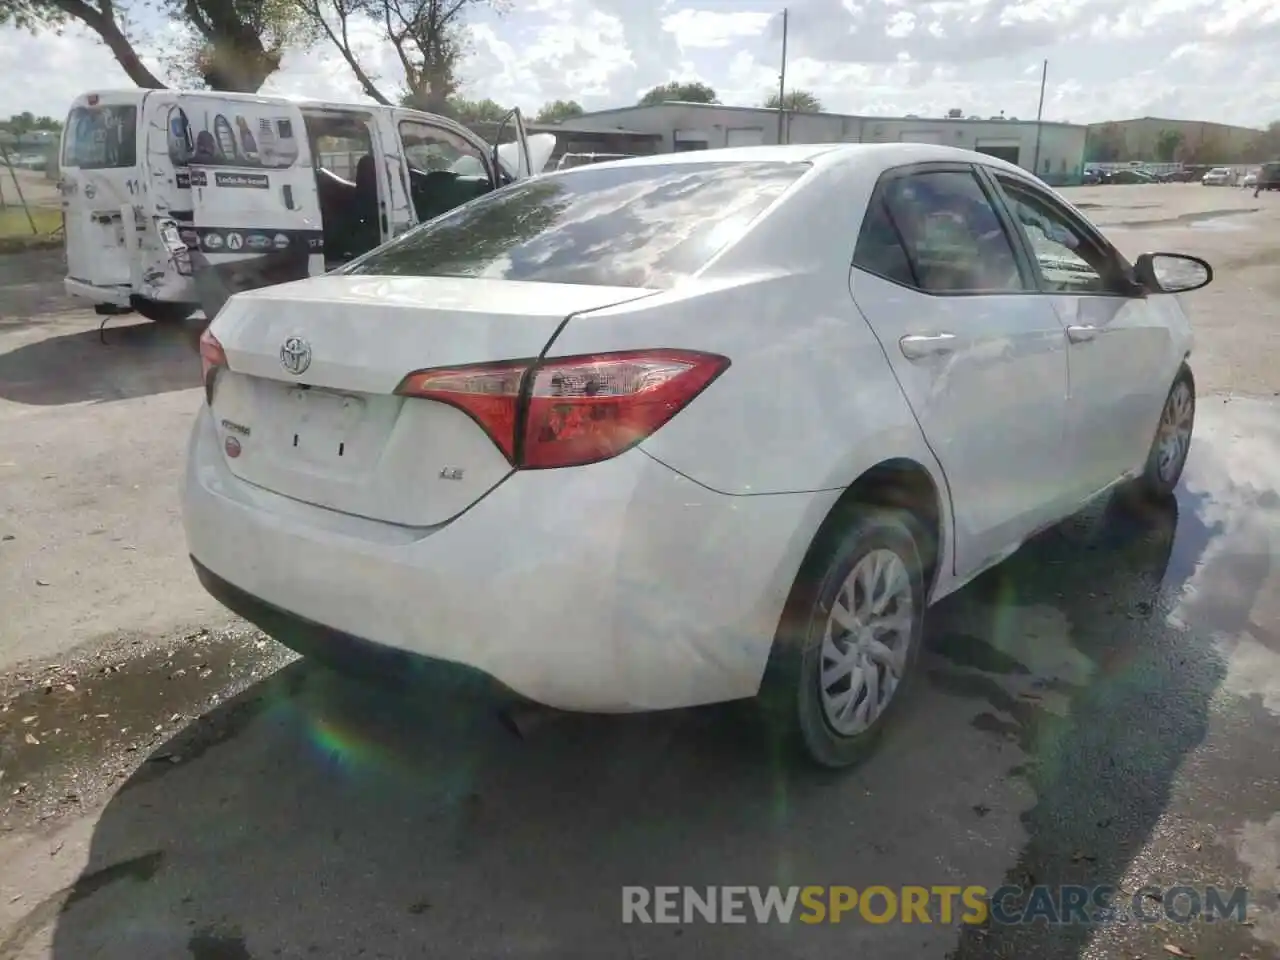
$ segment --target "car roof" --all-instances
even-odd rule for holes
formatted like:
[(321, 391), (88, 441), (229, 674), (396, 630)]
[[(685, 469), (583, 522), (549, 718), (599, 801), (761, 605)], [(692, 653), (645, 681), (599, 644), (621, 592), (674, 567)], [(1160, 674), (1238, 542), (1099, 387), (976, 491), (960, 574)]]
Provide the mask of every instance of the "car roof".
[[(902, 142), (885, 143), (839, 143), (774, 145), (722, 148), (641, 156), (591, 165), (594, 170), (614, 166), (656, 166), (691, 165), (707, 163), (789, 162), (807, 162), (818, 166), (854, 164), (872, 171), (925, 162), (947, 162), (980, 163), (1026, 177), (1032, 175), (1024, 169), (994, 156), (937, 144)], [(548, 175), (572, 175), (579, 167)]]

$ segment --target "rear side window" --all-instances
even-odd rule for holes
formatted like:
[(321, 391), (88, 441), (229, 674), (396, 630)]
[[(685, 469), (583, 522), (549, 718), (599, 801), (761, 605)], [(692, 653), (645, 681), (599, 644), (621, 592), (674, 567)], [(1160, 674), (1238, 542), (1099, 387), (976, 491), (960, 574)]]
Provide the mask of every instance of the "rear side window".
[(691, 163), (581, 168), (565, 175), (532, 178), (493, 192), (426, 224), (342, 268), (344, 273), (370, 275), (453, 276), (666, 289), (697, 271), (810, 168), (806, 163), (759, 162), (755, 163)]
[(1010, 238), (973, 172), (948, 170), (923, 172), (889, 179), (879, 190), (888, 216), (900, 235), (919, 288), (935, 294), (1012, 292), (1030, 288), (1022, 276)]
[(877, 191), (868, 208), (855, 250), (854, 266), (904, 286), (918, 285), (900, 237), (888, 214), (883, 194)]
[(133, 105), (110, 105), (90, 107), (76, 107), (70, 112), (65, 131), (61, 166), (87, 170), (134, 167), (137, 162), (137, 108)]

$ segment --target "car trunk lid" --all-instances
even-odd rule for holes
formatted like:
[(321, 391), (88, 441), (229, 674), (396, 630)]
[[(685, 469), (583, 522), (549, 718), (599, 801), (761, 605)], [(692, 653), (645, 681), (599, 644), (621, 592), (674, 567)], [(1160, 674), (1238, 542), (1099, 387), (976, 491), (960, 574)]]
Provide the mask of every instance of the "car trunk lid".
[(464, 278), (424, 278), (331, 275), (240, 294), (230, 300), (211, 329), (226, 353), (228, 368), (217, 377), (211, 404), (229, 469), (241, 479), (289, 497), (346, 513), (403, 525), (426, 526), (447, 522), (493, 488), (513, 468), (486, 432), (469, 415), (446, 403), (395, 395), (396, 388), (410, 371), (537, 357), (568, 315), (639, 298), (650, 290)]

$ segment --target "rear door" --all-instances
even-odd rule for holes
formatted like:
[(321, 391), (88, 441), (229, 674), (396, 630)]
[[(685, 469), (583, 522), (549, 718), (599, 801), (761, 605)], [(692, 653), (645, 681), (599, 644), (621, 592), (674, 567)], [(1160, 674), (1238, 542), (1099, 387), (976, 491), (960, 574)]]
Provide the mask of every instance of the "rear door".
[(1140, 463), (1149, 447), (1170, 382), (1174, 348), (1173, 334), (1164, 312), (1166, 298), (1148, 296), (1128, 282), (1128, 267), (1115, 250), (1090, 226), (1045, 189), (1023, 177), (995, 170), (989, 172), (1001, 191), (1035, 267), (1042, 298), (1050, 301), (1064, 326), (1069, 360), (1069, 431), (1073, 472), (1079, 482), (1078, 497), (1089, 497)]
[(73, 105), (64, 128), (61, 161), (62, 176), (61, 185), (68, 277), (97, 286), (128, 289), (131, 279), (130, 242), (135, 234), (135, 206), (143, 204), (144, 186), (140, 167), (139, 122), (143, 94), (84, 94)]
[(192, 147), (187, 169), (191, 192), (193, 234), (204, 264), (239, 291), (324, 272), (323, 233), (317, 192), (303, 117), (297, 106), (286, 101), (221, 98), (215, 95), (187, 95), (180, 100)]
[(1060, 516), (1065, 497), (1067, 353), (1062, 326), (1050, 304), (1036, 294), (1031, 267), (975, 170), (967, 164), (924, 164), (892, 171), (882, 177), (868, 207), (854, 257), (850, 289), (857, 306), (877, 336), (926, 439), (942, 467), (949, 486), (955, 520), (956, 573), (963, 577), (994, 563), (1035, 530)]

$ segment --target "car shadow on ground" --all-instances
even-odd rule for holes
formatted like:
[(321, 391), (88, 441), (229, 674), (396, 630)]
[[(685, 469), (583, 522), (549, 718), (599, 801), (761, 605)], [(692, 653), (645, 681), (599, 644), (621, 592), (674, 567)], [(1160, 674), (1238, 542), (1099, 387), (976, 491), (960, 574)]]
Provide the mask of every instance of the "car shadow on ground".
[(159, 324), (131, 315), (111, 319), (100, 335), (98, 328), (45, 337), (0, 354), (0, 399), (22, 404), (42, 406), (94, 401), (122, 400), (200, 386), (200, 365), (194, 344), (200, 333), (192, 330), (204, 321)]
[(936, 608), (924, 670), (897, 725), (863, 766), (841, 774), (814, 773), (777, 755), (775, 734), (744, 704), (630, 717), (557, 717), (519, 737), (496, 719), (506, 696), (461, 670), (433, 667), (405, 695), (364, 686), (300, 661), (197, 720), (150, 758), (110, 801), (96, 828), (88, 864), (74, 886), (37, 908), (7, 945), (17, 955), (23, 933), (53, 921), (56, 958), (483, 957), (877, 957), (1079, 957), (1089, 930), (991, 927), (958, 933), (955, 924), (622, 924), (621, 889), (625, 885), (886, 884), (1116, 883), (1161, 816), (1177, 766), (1204, 735), (1209, 701), (1223, 674), (1208, 646), (1167, 614), (1218, 529), (1200, 522), (1195, 496), (1136, 515), (1102, 504), (1036, 539), (1011, 560)]

